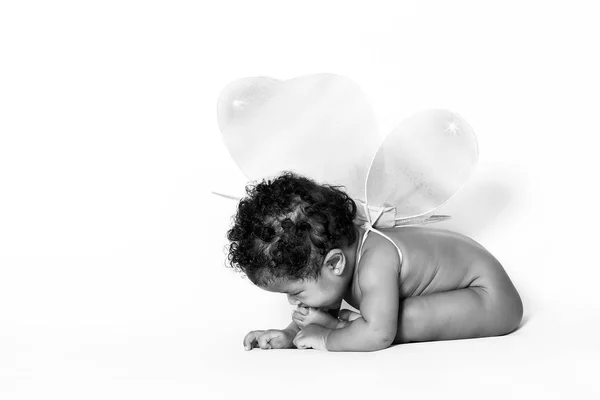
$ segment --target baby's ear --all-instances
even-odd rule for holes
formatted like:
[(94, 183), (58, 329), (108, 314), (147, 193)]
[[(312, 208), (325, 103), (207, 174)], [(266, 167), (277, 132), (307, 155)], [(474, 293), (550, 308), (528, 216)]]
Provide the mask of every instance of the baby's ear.
[(330, 251), (326, 255), (323, 266), (326, 268), (331, 269), (336, 275), (340, 275), (343, 271), (345, 266), (345, 258), (343, 253), (341, 249), (334, 249)]
[(336, 267), (341, 261), (342, 257), (339, 255), (333, 255), (329, 260), (327, 264), (328, 265), (334, 267)]

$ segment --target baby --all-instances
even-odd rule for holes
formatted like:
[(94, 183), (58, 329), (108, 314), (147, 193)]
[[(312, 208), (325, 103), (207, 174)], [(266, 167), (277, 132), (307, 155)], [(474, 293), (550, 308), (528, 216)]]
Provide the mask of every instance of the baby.
[[(227, 234), (230, 242), (228, 259), (232, 267), (242, 271), (257, 286), (267, 291), (286, 294), (289, 303), (297, 307), (292, 313), (292, 321), (285, 329), (257, 330), (249, 332), (244, 339), (244, 349), (309, 348), (332, 351), (375, 351), (400, 343), (471, 338), (508, 334), (519, 326), (523, 311), (520, 296), (498, 260), (479, 244), (463, 235), (445, 230), (420, 227), (381, 229), (398, 247), (375, 232), (370, 232), (359, 254), (360, 244), (366, 230), (355, 224), (356, 204), (340, 187), (318, 184), (309, 179), (286, 171), (277, 178), (246, 187), (247, 196), (240, 201), (233, 226)], [(361, 314), (345, 310), (338, 313), (343, 299)]]

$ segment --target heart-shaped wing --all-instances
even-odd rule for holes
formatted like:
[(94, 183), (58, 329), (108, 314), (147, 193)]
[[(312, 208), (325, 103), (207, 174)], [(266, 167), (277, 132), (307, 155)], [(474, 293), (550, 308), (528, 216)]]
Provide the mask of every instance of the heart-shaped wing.
[(415, 221), (425, 222), (429, 214), (453, 197), (466, 182), (476, 165), (478, 157), (478, 146), (473, 130), (461, 116), (446, 110), (426, 110), (409, 117), (387, 136), (376, 153), (369, 170), (366, 187), (366, 201), (369, 207), (395, 207), (396, 225), (406, 225)]
[(284, 170), (293, 171), (314, 179), (318, 182), (344, 186), (351, 197), (362, 198), (368, 168), (374, 154), (383, 138), (378, 132), (372, 110), (361, 89), (349, 79), (331, 74), (315, 74), (283, 81), (262, 77), (239, 79), (229, 84), (221, 93), (218, 103), (218, 120), (225, 144), (234, 160), (249, 179), (254, 180), (277, 175)]

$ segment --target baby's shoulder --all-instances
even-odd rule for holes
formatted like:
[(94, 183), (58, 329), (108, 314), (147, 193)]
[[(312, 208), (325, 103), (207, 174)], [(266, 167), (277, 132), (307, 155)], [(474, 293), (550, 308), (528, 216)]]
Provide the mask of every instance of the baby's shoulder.
[(397, 244), (395, 239), (386, 234), (390, 239), (386, 238), (383, 236), (375, 232), (370, 232), (365, 240), (362, 253), (362, 258), (374, 258), (376, 259), (384, 257), (388, 257), (393, 254), (396, 254), (396, 258), (398, 258), (398, 251), (396, 247)]
[(380, 269), (391, 269), (400, 272), (401, 260), (395, 244), (388, 239), (374, 232), (371, 232), (365, 241), (362, 251), (360, 261), (357, 267), (363, 276)]
[(346, 299), (353, 307), (360, 308), (360, 304), (362, 299), (364, 290), (371, 288), (379, 288), (383, 282), (387, 282), (391, 279), (399, 279), (401, 268), (400, 258), (397, 250), (394, 244), (387, 239), (374, 232), (370, 232), (365, 240), (361, 253), (360, 261), (356, 264), (351, 293)]

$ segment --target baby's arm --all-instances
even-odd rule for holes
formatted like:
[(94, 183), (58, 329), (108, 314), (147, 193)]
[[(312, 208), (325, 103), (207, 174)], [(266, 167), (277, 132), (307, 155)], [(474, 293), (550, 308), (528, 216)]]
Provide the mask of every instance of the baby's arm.
[(393, 342), (396, 335), (399, 305), (399, 296), (398, 279), (399, 273), (397, 252), (395, 257), (384, 251), (365, 251), (361, 264), (361, 269), (359, 273), (359, 284), (362, 294), (362, 298), (360, 306), (361, 315), (346, 326), (342, 328), (331, 331), (325, 340), (325, 347), (331, 351), (368, 351), (379, 350), (390, 346)]

